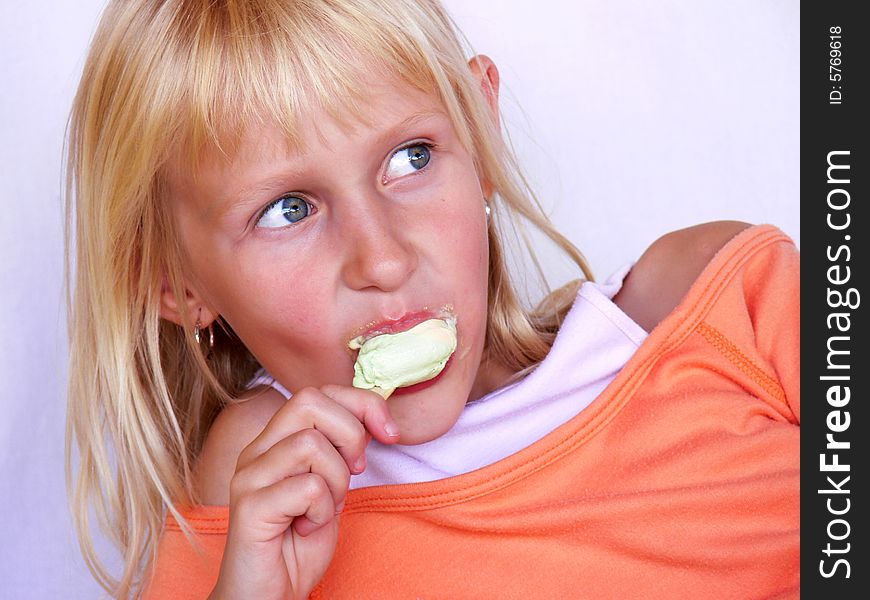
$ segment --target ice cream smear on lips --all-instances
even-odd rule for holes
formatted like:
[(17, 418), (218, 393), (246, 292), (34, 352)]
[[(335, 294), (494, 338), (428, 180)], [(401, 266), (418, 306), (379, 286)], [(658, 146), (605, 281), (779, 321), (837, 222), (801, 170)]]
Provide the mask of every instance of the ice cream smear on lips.
[(442, 371), (457, 345), (456, 318), (450, 315), (439, 318), (432, 318), (421, 322), (405, 331), (369, 336), (359, 336), (348, 343), (349, 348), (359, 351), (354, 367), (353, 387), (374, 390), (386, 399), (395, 389), (412, 385), (433, 379)]

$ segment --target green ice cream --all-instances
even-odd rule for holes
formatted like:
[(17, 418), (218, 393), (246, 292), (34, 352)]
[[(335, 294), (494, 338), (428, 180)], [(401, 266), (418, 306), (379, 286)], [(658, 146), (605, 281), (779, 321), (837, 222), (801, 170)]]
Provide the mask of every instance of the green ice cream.
[(360, 349), (354, 368), (353, 387), (365, 389), (379, 388), (390, 394), (395, 388), (404, 387), (432, 379), (439, 374), (454, 351), (457, 343), (455, 322), (453, 320), (431, 319), (420, 323), (408, 330), (394, 334), (385, 334), (376, 336), (360, 344), (361, 338), (356, 338), (349, 343), (350, 349)]

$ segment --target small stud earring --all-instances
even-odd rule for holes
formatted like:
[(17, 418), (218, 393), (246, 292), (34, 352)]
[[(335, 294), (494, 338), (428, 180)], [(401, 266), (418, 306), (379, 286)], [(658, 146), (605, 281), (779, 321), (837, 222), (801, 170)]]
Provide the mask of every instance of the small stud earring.
[(484, 197), (485, 212), (486, 220), (489, 221), (491, 216), (491, 208), (489, 204)]

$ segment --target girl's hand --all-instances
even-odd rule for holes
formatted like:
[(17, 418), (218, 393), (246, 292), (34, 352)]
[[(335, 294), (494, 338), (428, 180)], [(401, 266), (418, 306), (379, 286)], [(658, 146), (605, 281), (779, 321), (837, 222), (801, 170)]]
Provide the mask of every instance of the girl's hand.
[(240, 454), (230, 486), (230, 517), (228, 535), (217, 584), (211, 595), (212, 599), (258, 598), (264, 600), (306, 598), (325, 572), (333, 556), (338, 537), (339, 515), (348, 491), (351, 474), (361, 473), (365, 467), (365, 449), (372, 436), (384, 443), (396, 443), (398, 432), (383, 398), (373, 392), (329, 384), (319, 389), (307, 388), (298, 392), (277, 411), (263, 430)]

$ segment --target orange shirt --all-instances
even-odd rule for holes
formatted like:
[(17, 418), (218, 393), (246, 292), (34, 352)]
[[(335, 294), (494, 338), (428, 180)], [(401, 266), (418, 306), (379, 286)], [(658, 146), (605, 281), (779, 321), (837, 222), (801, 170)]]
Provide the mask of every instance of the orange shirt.
[[(582, 412), (526, 449), (479, 470), (437, 481), (356, 489), (347, 496), (335, 558), (311, 598), (554, 598), (701, 597), (706, 598), (797, 597), (799, 593), (799, 505), (800, 331), (799, 253), (790, 239), (771, 224), (747, 228), (727, 243), (706, 267), (677, 308), (658, 325), (603, 393)], [(216, 579), (226, 537), (227, 507), (197, 507), (185, 513), (203, 548), (199, 556), (169, 517), (146, 598), (206, 598)]]

